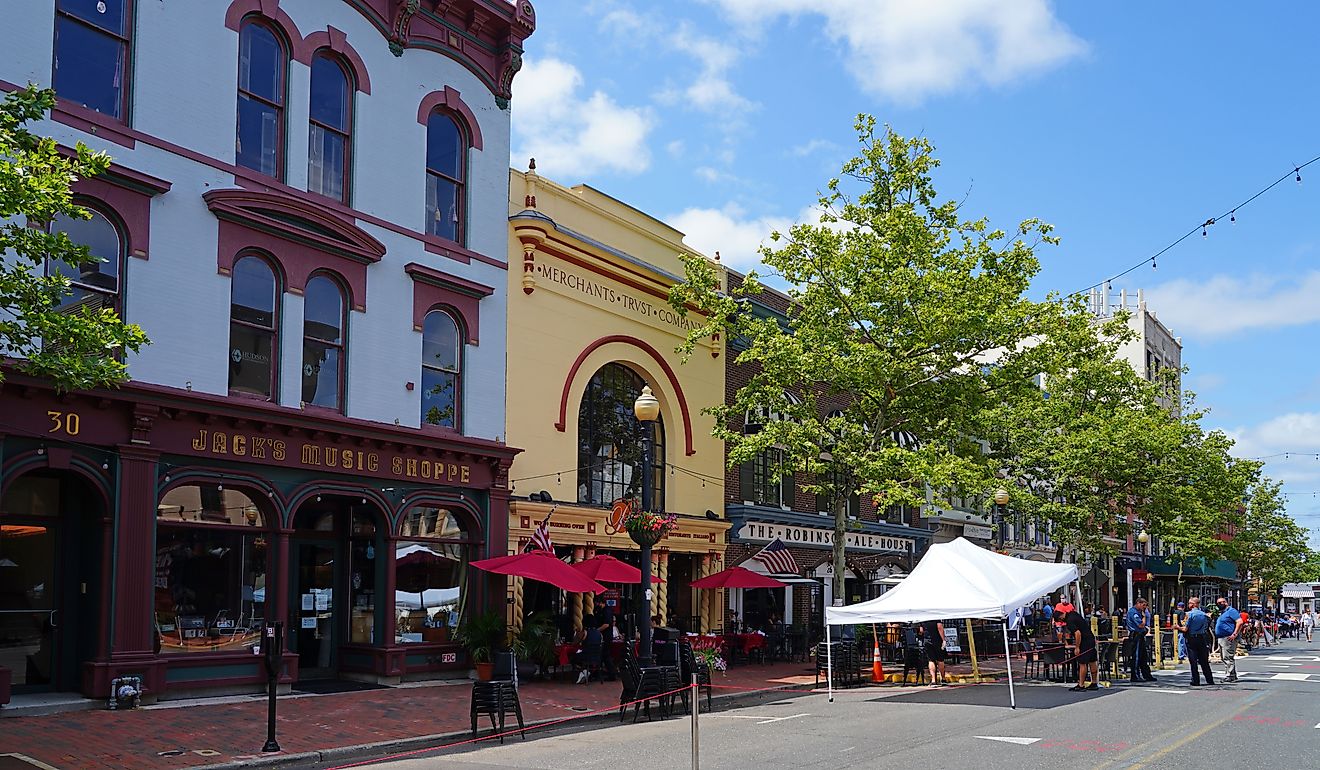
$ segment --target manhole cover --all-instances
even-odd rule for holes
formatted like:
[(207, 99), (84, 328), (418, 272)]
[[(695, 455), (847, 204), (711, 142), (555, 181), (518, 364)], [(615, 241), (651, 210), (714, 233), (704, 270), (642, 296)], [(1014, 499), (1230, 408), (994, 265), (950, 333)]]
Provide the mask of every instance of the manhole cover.
[(176, 749), (157, 752), (157, 756), (162, 757), (168, 757), (179, 756), (185, 753), (184, 750)]
[(591, 710), (587, 707), (579, 706), (570, 707), (572, 711), (579, 712), (586, 712)]

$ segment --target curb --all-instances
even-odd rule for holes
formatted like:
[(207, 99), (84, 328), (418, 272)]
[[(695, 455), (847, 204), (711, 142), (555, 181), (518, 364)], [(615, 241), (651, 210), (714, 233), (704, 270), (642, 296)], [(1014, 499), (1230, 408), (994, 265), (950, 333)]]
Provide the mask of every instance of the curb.
[[(388, 754), (426, 749), (439, 749), (443, 744), (472, 737), (469, 729), (435, 734), (301, 752), (290, 754), (280, 753), (220, 763), (190, 765), (180, 770), (241, 770), (245, 768), (269, 768), (316, 763), (353, 761), (375, 758), (383, 760)], [(728, 703), (760, 696), (773, 696), (774, 694), (814, 690), (811, 683), (801, 684), (788, 684), (777, 687), (712, 696), (712, 700)], [(593, 722), (617, 717), (617, 706), (606, 712), (582, 717), (576, 724)], [(531, 731), (546, 724), (560, 722), (562, 718), (525, 722), (527, 731)]]

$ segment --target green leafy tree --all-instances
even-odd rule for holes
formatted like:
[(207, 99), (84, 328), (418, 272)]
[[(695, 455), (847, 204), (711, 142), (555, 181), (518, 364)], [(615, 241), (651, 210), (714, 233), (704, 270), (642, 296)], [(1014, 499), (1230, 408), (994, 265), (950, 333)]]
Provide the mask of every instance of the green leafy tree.
[(1285, 583), (1303, 581), (1310, 577), (1314, 568), (1314, 553), (1308, 546), (1309, 531), (1286, 514), (1286, 505), (1279, 483), (1267, 478), (1263, 478), (1253, 485), (1238, 516), (1236, 530), (1229, 544), (1229, 551), (1242, 573), (1257, 581), (1262, 596), (1270, 595)]
[(74, 202), (70, 189), (72, 182), (106, 171), (110, 159), (78, 143), (74, 158), (61, 155), (53, 139), (33, 134), (26, 125), (42, 118), (55, 102), (54, 91), (30, 87), (7, 94), (0, 106), (0, 238), (0, 311), (0, 350), (24, 372), (49, 379), (61, 390), (117, 385), (128, 378), (123, 352), (137, 350), (149, 341), (138, 326), (124, 323), (113, 309), (79, 307), (71, 312), (60, 308), (62, 300), (70, 293), (69, 280), (58, 271), (44, 271), (48, 259), (76, 266), (95, 262), (85, 246), (73, 243), (63, 232), (49, 232), (48, 224), (58, 216), (87, 220), (91, 214)]
[[(874, 496), (879, 504), (926, 505), (928, 489), (937, 491), (937, 502), (948, 495), (979, 498), (995, 483), (991, 464), (977, 433), (979, 414), (991, 403), (1038, 393), (1030, 381), (1042, 368), (1043, 346), (1027, 344), (1033, 338), (1047, 338), (1067, 309), (1055, 302), (1034, 302), (1024, 295), (1039, 267), (1033, 248), (1053, 241), (1050, 225), (1027, 219), (1010, 235), (981, 219), (965, 219), (956, 201), (939, 201), (930, 176), (938, 165), (928, 141), (877, 130), (874, 119), (861, 115), (856, 124), (860, 150), (820, 198), (821, 220), (774, 233), (760, 255), (766, 266), (787, 284), (791, 305), (786, 324), (756, 312), (748, 305), (763, 290), (756, 272), (726, 293), (714, 264), (685, 255), (687, 280), (671, 290), (671, 304), (682, 313), (689, 304), (701, 309), (707, 320), (688, 334), (688, 352), (696, 340), (720, 332), (746, 341), (736, 360), (755, 373), (729, 402), (708, 409), (716, 418), (715, 435), (726, 442), (729, 464), (741, 464), (770, 449), (784, 452), (783, 472), (807, 471), (816, 474), (812, 490), (842, 500), (855, 491)], [(836, 506), (834, 521), (834, 596), (843, 597), (846, 506)], [(749, 435), (734, 428), (747, 412), (775, 416)], [(902, 447), (897, 436), (906, 433), (920, 441), (916, 449)], [(842, 479), (856, 489), (834, 489), (830, 478)]]

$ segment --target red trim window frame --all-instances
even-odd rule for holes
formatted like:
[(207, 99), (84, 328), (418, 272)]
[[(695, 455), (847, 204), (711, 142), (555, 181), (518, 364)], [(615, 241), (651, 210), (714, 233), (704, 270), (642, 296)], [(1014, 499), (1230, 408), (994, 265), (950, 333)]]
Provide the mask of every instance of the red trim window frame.
[[(98, 286), (93, 282), (70, 278), (71, 288), (75, 293), (79, 291), (101, 295), (111, 298), (104, 306), (110, 306), (122, 319), (124, 312), (126, 257), (128, 250), (128, 231), (122, 219), (114, 209), (99, 200), (76, 194), (73, 202), (105, 220), (114, 231), (117, 241), (117, 249), (113, 290)], [(52, 272), (52, 260), (47, 258), (44, 263), (44, 272), (48, 277)], [(46, 224), (46, 233), (53, 233), (54, 222)], [(81, 302), (70, 302), (67, 307), (74, 308)], [(77, 220), (81, 224), (95, 220)], [(79, 243), (85, 246), (89, 244)]]
[[(308, 191), (348, 204), (351, 197), (352, 167), (352, 134), (355, 115), (354, 105), (357, 88), (353, 68), (338, 54), (328, 48), (322, 48), (315, 52), (312, 59), (309, 96)], [(317, 117), (312, 100), (316, 92), (316, 66), (318, 61), (327, 61), (337, 68), (343, 80), (344, 96), (343, 128), (336, 127)], [(342, 144), (341, 159), (340, 194), (337, 196), (324, 192), (324, 185), (321, 190), (312, 190), (313, 149), (315, 145), (315, 135), (318, 130), (339, 137)]]
[[(428, 311), (423, 318), (423, 354), (421, 360), (421, 385), (420, 422), (423, 427), (430, 426), (457, 431), (462, 429), (463, 372), (465, 360), (466, 337), (461, 314), (445, 306), (437, 306)], [(452, 369), (438, 363), (428, 363), (426, 353), (426, 321), (434, 314), (439, 314), (449, 319), (453, 327), (455, 347), (455, 360)], [(440, 377), (453, 377), (453, 414), (449, 425), (442, 421), (433, 422), (428, 418), (426, 403), (427, 380), (426, 375), (427, 370), (438, 373)]]
[[(340, 413), (344, 412), (347, 360), (348, 306), (347, 292), (343, 280), (333, 273), (326, 271), (316, 271), (309, 277), (304, 294), (304, 311), (302, 335), (303, 353), (300, 374), (300, 398), (304, 408), (326, 409)], [(308, 376), (308, 366), (315, 366), (307, 360), (309, 344), (335, 351), (337, 360), (336, 385), (336, 396), (334, 405), (320, 404), (306, 400), (306, 393), (303, 379)], [(330, 283), (339, 294), (339, 323), (337, 340), (332, 340), (308, 334), (307, 302), (313, 291), (313, 283), (322, 279)]]
[[(228, 379), (228, 395), (278, 403), (280, 379), (280, 329), (282, 318), (282, 297), (285, 283), (277, 261), (260, 252), (248, 250), (241, 253), (235, 259), (231, 273), (230, 330), (228, 357), (231, 366)], [(264, 395), (243, 390), (236, 390), (233, 386), (234, 373), (232, 366), (241, 362), (233, 360), (236, 351), (241, 357), (242, 351), (233, 346), (233, 329), (235, 325), (256, 330), (270, 335), (270, 372), (268, 380), (268, 393)], [(233, 276), (237, 275), (243, 262), (249, 259), (255, 260), (269, 269), (273, 282), (273, 291), (271, 321), (269, 326), (235, 317), (233, 310), (234, 304)]]
[[(235, 132), (235, 165), (268, 175), (279, 181), (284, 180), (287, 125), (288, 75), (290, 56), (290, 46), (279, 28), (269, 23), (261, 16), (253, 15), (243, 20), (239, 30), (237, 101), (238, 105)], [(274, 168), (272, 173), (244, 162), (241, 150), (241, 136), (244, 98), (275, 111), (276, 135), (274, 141)], [(271, 97), (259, 95), (244, 85), (245, 62), (243, 58), (244, 40), (249, 30), (259, 28), (271, 35), (280, 50), (277, 70), (278, 82)], [(253, 62), (249, 59), (246, 65), (249, 87), (252, 81), (251, 70)]]
[[(423, 230), (428, 235), (448, 239), (460, 245), (466, 245), (466, 182), (468, 155), (472, 146), (470, 137), (461, 117), (446, 109), (436, 109), (428, 116), (426, 142), (426, 221)], [(431, 151), (433, 122), (439, 118), (452, 124), (457, 134), (459, 144), (456, 168), (457, 177), (452, 176), (433, 164)], [(454, 229), (452, 239), (445, 233), (437, 230), (436, 223), (441, 221), (438, 196), (432, 196), (433, 185), (441, 181), (455, 185), (455, 203), (457, 210), (454, 215)]]
[[(119, 47), (119, 59), (118, 64), (121, 82), (119, 96), (116, 107), (116, 113), (106, 116), (127, 126), (130, 100), (132, 52), (131, 40), (134, 22), (134, 0), (122, 0), (124, 10), (123, 33), (117, 33), (63, 8), (67, 0), (56, 0), (51, 83), (59, 90), (59, 77), (60, 29), (63, 24), (75, 24), (94, 34), (114, 41)], [(107, 114), (72, 99), (68, 100), (102, 115)]]

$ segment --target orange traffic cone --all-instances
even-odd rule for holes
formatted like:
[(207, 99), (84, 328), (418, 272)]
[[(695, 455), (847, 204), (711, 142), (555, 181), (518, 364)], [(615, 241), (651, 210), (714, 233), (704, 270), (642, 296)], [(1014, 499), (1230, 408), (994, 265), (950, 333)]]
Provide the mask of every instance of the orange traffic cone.
[(880, 648), (877, 637), (874, 641), (872, 675), (872, 681), (875, 683), (884, 683), (884, 676)]

